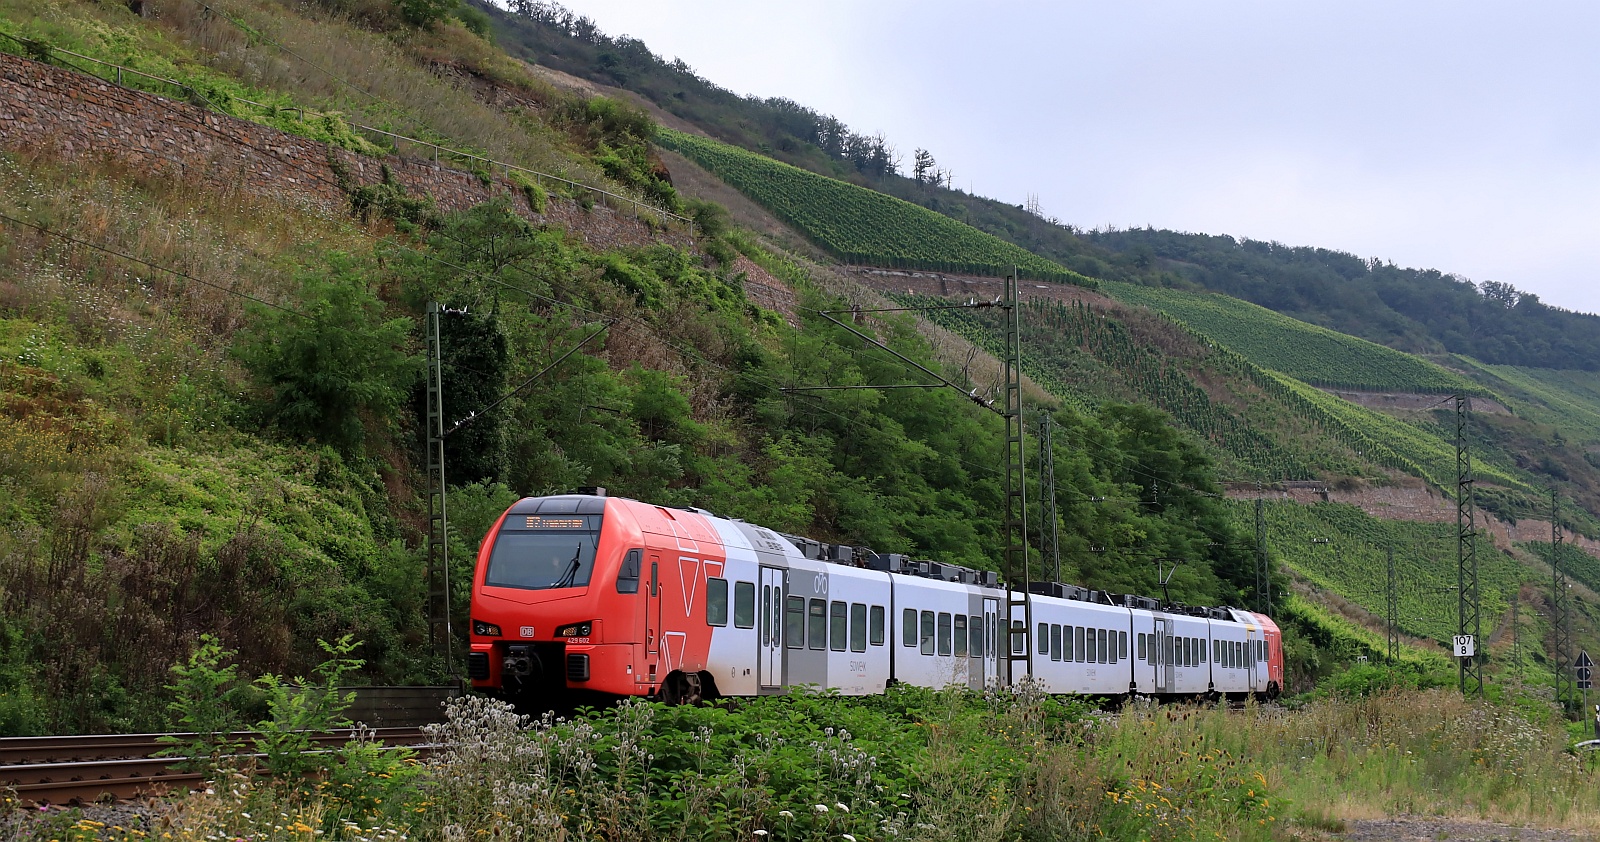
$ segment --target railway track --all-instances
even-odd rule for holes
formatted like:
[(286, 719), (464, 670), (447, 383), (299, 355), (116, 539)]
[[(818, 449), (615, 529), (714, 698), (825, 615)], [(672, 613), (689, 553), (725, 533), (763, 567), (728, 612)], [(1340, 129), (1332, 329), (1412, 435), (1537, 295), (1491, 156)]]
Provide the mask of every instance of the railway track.
[[(106, 799), (127, 799), (193, 788), (204, 783), (203, 775), (178, 769), (184, 758), (153, 756), (170, 745), (161, 741), (164, 736), (183, 738), (185, 734), (119, 734), (107, 735), (0, 738), (0, 788), (15, 792), (18, 799), (37, 804), (87, 803)], [(391, 746), (407, 746), (426, 752), (427, 738), (420, 728), (372, 728), (372, 738)], [(316, 750), (329, 750), (350, 740), (352, 732), (343, 730), (312, 736)], [(231, 735), (234, 741), (248, 745), (255, 733), (241, 732)], [(258, 755), (242, 754), (234, 757), (242, 762)]]

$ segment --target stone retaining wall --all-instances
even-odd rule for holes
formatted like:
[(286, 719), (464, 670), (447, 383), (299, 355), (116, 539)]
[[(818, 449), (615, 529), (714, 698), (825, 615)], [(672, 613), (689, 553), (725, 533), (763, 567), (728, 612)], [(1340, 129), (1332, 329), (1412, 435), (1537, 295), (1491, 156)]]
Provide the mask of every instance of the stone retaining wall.
[(212, 190), (235, 190), (285, 200), (329, 214), (346, 213), (350, 204), (335, 167), (342, 169), (354, 186), (378, 183), (386, 165), (394, 181), (412, 195), (430, 195), (443, 211), (463, 210), (497, 195), (513, 194), (517, 211), (536, 223), (566, 228), (597, 249), (664, 242), (686, 248), (692, 244), (688, 234), (676, 225), (670, 229), (655, 228), (630, 214), (596, 204), (590, 211), (570, 199), (550, 197), (543, 214), (533, 213), (515, 184), (502, 176), (491, 176), (486, 183), (475, 174), (422, 159), (398, 156), (368, 157), (159, 95), (124, 88), (99, 78), (0, 52), (0, 150), (41, 151), (67, 158), (107, 159), (143, 172), (180, 178)]

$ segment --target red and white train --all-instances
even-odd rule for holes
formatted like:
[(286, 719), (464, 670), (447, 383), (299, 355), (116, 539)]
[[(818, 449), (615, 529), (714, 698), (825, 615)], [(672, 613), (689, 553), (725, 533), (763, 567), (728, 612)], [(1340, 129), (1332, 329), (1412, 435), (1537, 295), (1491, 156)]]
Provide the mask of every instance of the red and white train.
[(1010, 644), (1018, 657), (1032, 647), (1032, 675), (1050, 692), (1116, 697), (1131, 694), (1178, 697), (1276, 695), (1284, 685), (1279, 627), (1265, 615), (1227, 608), (1165, 609), (1149, 598), (1112, 595), (1054, 583), (1037, 584), (1031, 600), (1032, 634), (1020, 617), (1005, 626), (1006, 593), (994, 573), (822, 544), (698, 510), (673, 509), (605, 495), (600, 492), (523, 499), (509, 508), (482, 542), (472, 588), (469, 675), (476, 690), (555, 701), (581, 691), (615, 696), (638, 695), (674, 700), (774, 694), (805, 684), (853, 695), (881, 693), (892, 681), (939, 688), (955, 682), (977, 689), (1000, 681), (1004, 668), (998, 647)]

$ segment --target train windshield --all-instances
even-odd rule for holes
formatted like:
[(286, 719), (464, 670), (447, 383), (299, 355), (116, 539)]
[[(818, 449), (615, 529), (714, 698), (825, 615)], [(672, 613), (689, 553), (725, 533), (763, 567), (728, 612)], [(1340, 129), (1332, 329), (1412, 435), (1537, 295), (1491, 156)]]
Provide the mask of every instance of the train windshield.
[(587, 586), (594, 566), (601, 517), (597, 515), (528, 516), (513, 515), (507, 517), (495, 541), (485, 578), (486, 586), (526, 589), (554, 589)]

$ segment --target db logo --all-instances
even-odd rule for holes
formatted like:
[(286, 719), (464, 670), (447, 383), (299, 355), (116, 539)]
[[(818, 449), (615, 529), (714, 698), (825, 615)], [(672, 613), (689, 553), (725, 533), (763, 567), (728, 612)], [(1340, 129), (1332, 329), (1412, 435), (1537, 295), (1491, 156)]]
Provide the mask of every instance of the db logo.
[(520, 636), (524, 638), (533, 638), (535, 635), (535, 628), (531, 626), (522, 626), (520, 629)]

